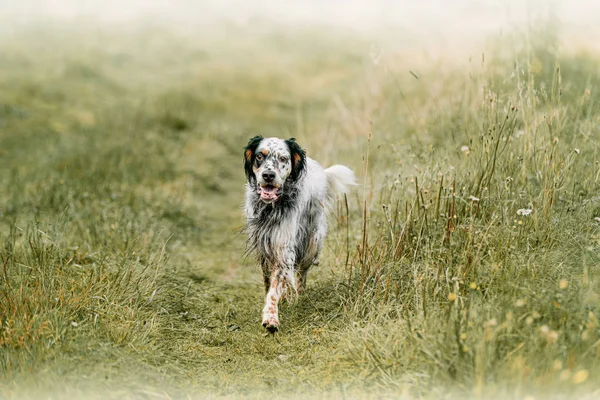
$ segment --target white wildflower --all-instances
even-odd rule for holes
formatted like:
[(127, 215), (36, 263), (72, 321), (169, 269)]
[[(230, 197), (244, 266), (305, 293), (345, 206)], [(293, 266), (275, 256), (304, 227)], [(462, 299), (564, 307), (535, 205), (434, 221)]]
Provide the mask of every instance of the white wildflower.
[(527, 304), (527, 300), (525, 299), (519, 299), (515, 302), (515, 306), (518, 307), (522, 307), (526, 305)]
[(484, 323), (484, 326), (489, 327), (493, 327), (497, 325), (497, 320), (494, 318), (492, 318)]
[(469, 154), (470, 150), (468, 146), (464, 145), (459, 149), (464, 153), (467, 154)]
[(523, 216), (527, 216), (531, 214), (533, 210), (531, 209), (521, 209), (517, 210), (517, 215)]
[(480, 201), (480, 199), (476, 197), (471, 195), (470, 197), (469, 195), (469, 200), (474, 201), (472, 202), (476, 202)]

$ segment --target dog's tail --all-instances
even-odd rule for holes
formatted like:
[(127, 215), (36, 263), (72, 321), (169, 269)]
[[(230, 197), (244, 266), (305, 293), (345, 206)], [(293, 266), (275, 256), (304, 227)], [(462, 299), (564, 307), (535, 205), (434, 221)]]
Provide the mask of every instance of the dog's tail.
[(335, 165), (325, 169), (328, 184), (327, 193), (328, 200), (334, 200), (338, 193), (348, 193), (349, 189), (349, 186), (353, 186), (357, 185), (354, 172), (345, 166), (339, 165)]

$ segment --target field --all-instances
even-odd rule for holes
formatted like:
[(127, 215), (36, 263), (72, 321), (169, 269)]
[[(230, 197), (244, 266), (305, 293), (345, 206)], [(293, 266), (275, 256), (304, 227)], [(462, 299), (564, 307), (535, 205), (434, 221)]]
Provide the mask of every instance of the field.
[[(600, 53), (582, 43), (567, 45), (567, 34), (551, 15), (452, 49), (423, 51), (425, 40), (408, 32), (362, 31), (319, 24), (289, 26), (261, 18), (196, 27), (153, 20), (133, 23), (46, 19), (5, 23), (0, 31), (0, 343), (0, 398), (180, 399), (282, 396), (298, 398), (528, 398), (599, 398), (600, 389)], [(242, 148), (253, 135), (293, 137), (322, 165), (346, 164), (356, 171), (361, 185), (333, 206), (328, 237), (320, 265), (309, 274), (308, 293), (281, 305), (281, 332), (267, 336), (259, 322), (264, 292), (260, 269), (246, 253), (242, 211), (243, 191)]]

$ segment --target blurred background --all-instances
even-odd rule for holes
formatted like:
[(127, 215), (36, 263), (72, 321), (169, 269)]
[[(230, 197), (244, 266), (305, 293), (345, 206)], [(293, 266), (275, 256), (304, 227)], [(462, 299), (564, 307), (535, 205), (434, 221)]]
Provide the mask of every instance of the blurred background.
[(596, 19), (599, 5), (593, 0), (562, 1), (558, 0), (530, 0), (526, 1), (510, 0), (428, 0), (419, 2), (386, 0), (367, 1), (363, 0), (296, 1), (277, 2), (268, 0), (236, 1), (232, 0), (218, 1), (213, 0), (197, 1), (175, 0), (121, 1), (28, 0), (16, 2), (4, 2), (1, 12), (13, 21), (23, 23), (43, 17), (51, 17), (67, 19), (87, 19), (109, 22), (137, 22), (148, 19), (169, 24), (174, 28), (184, 26), (205, 26), (225, 21), (229, 21), (244, 25), (251, 24), (253, 19), (262, 18), (285, 25), (290, 29), (298, 25), (314, 24), (342, 26), (355, 31), (369, 32), (387, 30), (392, 28), (410, 32), (419, 37), (433, 37), (444, 44), (459, 41), (465, 45), (501, 28), (508, 29), (532, 20), (550, 11), (556, 14), (564, 28), (581, 39), (588, 38), (587, 42), (595, 43), (591, 38), (598, 33)]
[[(599, 232), (600, 150), (600, 2), (593, 0), (562, 1), (472, 0), (185, 1), (3, 0), (0, 9), (0, 219), (0, 398), (192, 398), (277, 395), (346, 398), (412, 397), (419, 398), (527, 398), (559, 394), (598, 397)], [(310, 274), (308, 296), (282, 305), (282, 334), (266, 339), (259, 322), (263, 283), (253, 258), (244, 256), (242, 148), (255, 135), (296, 137), (310, 156), (326, 166), (339, 162), (354, 169), (362, 185), (334, 206), (321, 265)]]

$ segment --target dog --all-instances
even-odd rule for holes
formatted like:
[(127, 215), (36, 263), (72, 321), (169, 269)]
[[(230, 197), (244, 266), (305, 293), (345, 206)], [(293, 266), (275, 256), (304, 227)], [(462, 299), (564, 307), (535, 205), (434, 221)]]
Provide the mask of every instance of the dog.
[(266, 138), (256, 136), (250, 139), (244, 150), (244, 166), (246, 178), (245, 202), (246, 232), (248, 236), (248, 250), (256, 254), (262, 269), (266, 294), (261, 323), (269, 333), (276, 333), (279, 328), (278, 304), (283, 294), (289, 289), (300, 295), (305, 290), (307, 274), (312, 265), (317, 264), (327, 230), (327, 210), (338, 193), (348, 193), (349, 186), (356, 185), (355, 175), (347, 166), (335, 165), (325, 169), (316, 161), (306, 156), (305, 152), (294, 139)]

